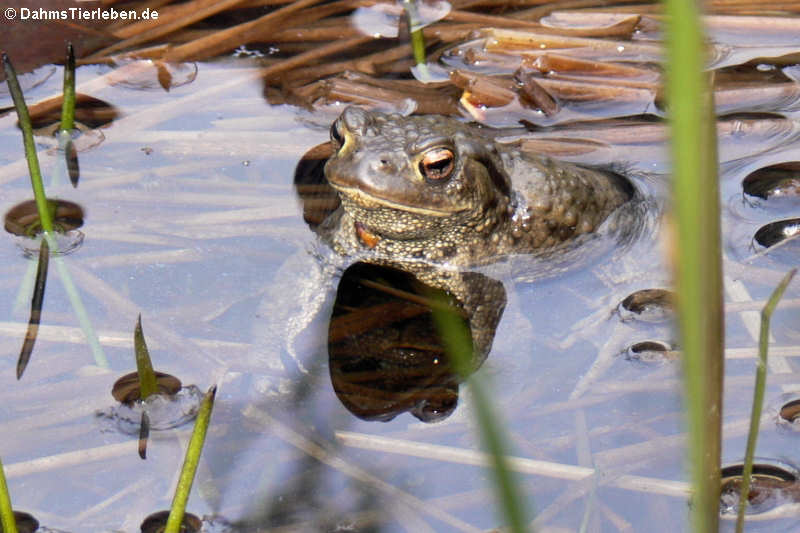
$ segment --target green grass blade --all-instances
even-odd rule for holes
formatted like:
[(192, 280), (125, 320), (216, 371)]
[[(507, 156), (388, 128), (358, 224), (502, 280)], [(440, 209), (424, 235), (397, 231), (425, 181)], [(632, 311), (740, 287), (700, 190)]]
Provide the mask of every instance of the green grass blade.
[(717, 175), (716, 135), (712, 96), (703, 64), (705, 53), (696, 0), (665, 0), (667, 27), (666, 95), (671, 128), (674, 181), (673, 209), (675, 226), (675, 271), (678, 319), (684, 355), (684, 368), (690, 442), (690, 466), (693, 485), (692, 523), (695, 533), (717, 533), (720, 483), (721, 427), (723, 364), (723, 326), (719, 202)]
[(0, 459), (0, 524), (2, 524), (4, 533), (17, 533), (16, 521), (14, 516), (7, 484), (2, 463)]
[(138, 315), (134, 333), (134, 341), (135, 355), (140, 388), (141, 399), (145, 401), (150, 395), (158, 393), (156, 378), (150, 357), (143, 334), (141, 323), (141, 315)]
[(456, 313), (451, 311), (433, 310), (432, 312), (437, 328), (441, 335), (447, 352), (455, 369), (469, 384), (481, 439), (490, 455), (498, 502), (511, 532), (522, 533), (528, 531), (522, 498), (518, 489), (518, 485), (506, 460), (508, 447), (497, 417), (493, 412), (488, 396), (480, 379), (473, 374), (474, 369), (472, 361), (473, 346), (469, 330)]
[(7, 54), (2, 53), (2, 59), (7, 82), (17, 113), (19, 123), (23, 133), (23, 142), (36, 204), (43, 230), (49, 233), (53, 233), (53, 223), (46, 199), (41, 172), (34, 142), (30, 117), (15, 71)]
[(64, 68), (64, 72), (62, 106), (60, 129), (70, 132), (74, 129), (74, 120), (76, 99), (75, 86), (75, 59), (73, 47), (71, 43), (67, 43), (67, 56)]
[(769, 336), (770, 321), (773, 313), (785, 290), (798, 270), (794, 268), (787, 273), (772, 293), (761, 313), (761, 322), (759, 338), (759, 359), (757, 367), (750, 423), (742, 475), (741, 491), (737, 516), (736, 532), (739, 533), (743, 532), (745, 513), (748, 499), (754, 458), (764, 398), (766, 377)]
[(198, 465), (211, 415), (217, 386), (212, 386), (205, 395), (200, 406), (192, 435), (186, 453), (184, 462), (171, 507), (164, 533), (179, 533), (180, 529), (196, 471)]

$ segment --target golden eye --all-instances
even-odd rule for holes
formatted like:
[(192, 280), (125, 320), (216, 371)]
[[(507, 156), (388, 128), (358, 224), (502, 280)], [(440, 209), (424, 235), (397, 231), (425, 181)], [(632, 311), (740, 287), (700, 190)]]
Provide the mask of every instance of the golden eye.
[(454, 170), (455, 157), (453, 151), (448, 148), (439, 147), (432, 149), (425, 153), (419, 163), (419, 169), (421, 173), (428, 181), (435, 182), (443, 181), (448, 179)]
[(331, 125), (330, 132), (330, 136), (335, 148), (337, 149), (341, 147), (344, 143), (344, 138), (339, 129), (339, 120), (337, 120)]

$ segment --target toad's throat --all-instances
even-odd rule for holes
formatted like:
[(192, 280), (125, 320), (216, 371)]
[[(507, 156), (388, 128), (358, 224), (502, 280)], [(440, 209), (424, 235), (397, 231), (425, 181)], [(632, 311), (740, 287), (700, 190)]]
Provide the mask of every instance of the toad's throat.
[(339, 192), (343, 200), (347, 199), (362, 208), (367, 209), (392, 208), (404, 212), (425, 216), (438, 217), (448, 217), (469, 209), (464, 206), (453, 206), (446, 208), (425, 207), (409, 205), (373, 195), (357, 187), (349, 187), (336, 184), (329, 182), (333, 188)]

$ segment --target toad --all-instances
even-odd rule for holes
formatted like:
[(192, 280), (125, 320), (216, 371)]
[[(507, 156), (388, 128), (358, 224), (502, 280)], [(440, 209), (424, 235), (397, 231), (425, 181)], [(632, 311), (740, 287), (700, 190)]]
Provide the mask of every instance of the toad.
[(402, 116), (348, 107), (331, 127), (331, 142), (334, 152), (325, 165), (324, 174), (329, 184), (337, 191), (342, 205), (328, 223), (328, 239), (339, 254), (354, 255), (369, 249), (382, 260), (412, 261), (461, 267), (488, 263), (498, 257), (546, 250), (596, 231), (613, 212), (632, 197), (633, 187), (623, 178), (609, 171), (582, 167), (518, 149), (516, 145), (499, 143), (488, 130), (443, 116)]

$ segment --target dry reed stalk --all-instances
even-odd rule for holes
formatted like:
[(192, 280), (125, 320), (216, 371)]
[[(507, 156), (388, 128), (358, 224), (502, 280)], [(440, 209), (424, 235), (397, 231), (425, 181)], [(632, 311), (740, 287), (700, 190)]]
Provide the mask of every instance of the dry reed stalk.
[[(283, 82), (298, 85), (321, 79), (331, 74), (352, 70), (363, 73), (378, 75), (397, 71), (408, 68), (407, 62), (397, 68), (391, 68), (399, 62), (410, 59), (412, 55), (410, 43), (403, 43), (390, 48), (344, 61), (322, 65), (315, 65), (295, 70), (288, 74)], [(447, 44), (463, 39), (471, 32), (478, 29), (479, 25), (469, 24), (443, 24), (423, 28), (423, 34), (429, 47), (434, 47), (440, 42)], [(439, 52), (434, 52), (428, 56), (430, 61), (438, 57)], [(295, 30), (286, 30), (290, 32)]]
[(487, 27), (524, 29), (528, 28), (539, 33), (578, 37), (608, 37), (629, 38), (636, 29), (640, 16), (632, 15), (610, 26), (596, 27), (554, 27), (537, 22), (521, 20), (510, 17), (494, 16), (462, 11), (451, 11), (444, 19), (455, 22), (468, 22), (477, 23)]
[[(143, 59), (147, 58), (152, 59), (161, 58), (167, 49), (177, 44), (181, 44), (209, 36), (217, 31), (216, 29), (207, 29), (185, 28), (169, 34), (169, 43), (161, 44), (142, 49), (136, 49), (112, 56), (99, 57), (96, 61), (108, 60), (115, 59), (119, 57), (129, 57), (139, 59)], [(140, 51), (149, 49), (157, 49), (162, 51), (155, 57), (152, 56), (148, 57), (143, 56)]]
[[(335, 436), (343, 445), (363, 449), (380, 451), (455, 463), (482, 466), (488, 464), (488, 455), (484, 452), (465, 448), (405, 440), (395, 438), (344, 431), (336, 431)], [(535, 460), (522, 457), (507, 457), (510, 468), (521, 473), (577, 481), (589, 478), (595, 475), (596, 471), (591, 468), (547, 461)], [(602, 480), (608, 485), (629, 490), (684, 497), (690, 492), (688, 483), (639, 476), (623, 475), (618, 477)]]
[(348, 38), (352, 38), (362, 34), (352, 27), (337, 19), (330, 22), (335, 22), (335, 24), (327, 24), (328, 21), (321, 21), (311, 26), (303, 27), (295, 27), (288, 29), (277, 31), (270, 36), (270, 42), (277, 44), (288, 42), (309, 42), (330, 41)]
[(800, 83), (782, 83), (780, 84), (772, 84), (753, 87), (739, 87), (723, 88), (715, 90), (714, 96), (717, 112), (721, 114), (744, 110), (777, 111), (795, 106), (800, 100)]
[(515, 82), (506, 78), (502, 78), (456, 69), (450, 74), (450, 79), (453, 84), (463, 90), (466, 97), (472, 105), (490, 107), (503, 107), (516, 99)]
[(531, 72), (521, 68), (514, 75), (514, 79), (517, 84), (518, 99), (523, 106), (535, 109), (540, 109), (547, 117), (554, 116), (560, 109), (560, 105), (550, 93), (541, 86)]
[(316, 96), (325, 98), (329, 101), (343, 101), (368, 105), (381, 105), (390, 104), (397, 108), (403, 107), (406, 101), (413, 97), (416, 106), (414, 111), (420, 113), (445, 114), (454, 114), (458, 112), (455, 100), (452, 95), (443, 95), (432, 88), (426, 90), (428, 94), (419, 94), (414, 98), (406, 88), (393, 89), (385, 87), (378, 87), (372, 84), (360, 83), (340, 78), (335, 78), (318, 82), (323, 85)]
[(586, 80), (542, 78), (537, 79), (538, 83), (554, 97), (575, 102), (600, 101), (619, 103), (624, 102), (640, 102), (644, 105), (652, 103), (655, 97), (655, 90), (643, 88), (622, 86), (612, 79), (610, 84), (602, 84), (595, 81)]
[[(713, 35), (719, 32), (726, 37), (725, 42), (729, 44), (739, 44), (743, 46), (753, 46), (754, 35), (758, 36), (758, 46), (777, 45), (794, 45), (797, 41), (797, 36), (800, 31), (800, 18), (769, 16), (751, 16), (719, 14), (703, 16), (703, 23), (707, 31)], [(645, 16), (643, 22), (651, 27), (654, 32), (660, 30), (664, 20), (664, 16), (659, 14)], [(580, 19), (572, 16), (572, 12), (559, 13), (559, 17), (571, 22), (579, 23)], [(796, 7), (800, 12), (800, 4)], [(740, 41), (735, 38), (740, 37)]]
[(269, 7), (288, 4), (295, 0), (245, 0), (240, 7), (243, 8), (250, 8)]
[(542, 25), (536, 22), (526, 21), (508, 17), (488, 15), (458, 10), (451, 10), (443, 19), (453, 22), (469, 22), (491, 27), (504, 27), (527, 28), (535, 29), (538, 31), (542, 31)]
[(130, 36), (115, 44), (100, 50), (90, 57), (107, 55), (136, 45), (148, 42), (190, 25), (238, 4), (242, 0), (195, 0), (180, 8), (172, 16), (166, 15), (157, 19), (138, 22), (116, 31), (114, 35), (121, 37)]
[(644, 89), (651, 92), (655, 95), (661, 86), (660, 80), (652, 81), (632, 80), (614, 77), (586, 75), (579, 75), (563, 74), (559, 72), (555, 72), (542, 79), (558, 80), (563, 82), (592, 83), (601, 86), (616, 86), (621, 88)]
[(575, 26), (600, 29), (612, 27), (629, 19), (634, 19), (638, 21), (643, 17), (637, 14), (630, 14), (623, 10), (613, 13), (600, 12), (585, 10), (580, 10), (572, 11), (568, 10), (560, 11), (561, 10), (552, 12), (546, 19), (539, 22), (546, 26), (559, 28), (563, 26), (568, 28)]
[(553, 72), (564, 75), (585, 76), (594, 76), (653, 82), (657, 81), (660, 77), (660, 73), (657, 69), (646, 68), (613, 62), (581, 59), (569, 56), (552, 53), (547, 53), (535, 58), (527, 58), (523, 60), (522, 67), (535, 69), (545, 76)]
[[(361, 7), (368, 7), (375, 4), (378, 0), (339, 0), (300, 11), (287, 23), (290, 28), (312, 24), (316, 27), (339, 23), (340, 26), (346, 27), (350, 26), (350, 22), (344, 19), (332, 22), (325, 18)], [(252, 40), (264, 39), (266, 41), (271, 42), (273, 36), (274, 28), (268, 27), (263, 32), (257, 33), (254, 32), (251, 36)]]
[(600, 148), (604, 148), (608, 145), (594, 141), (588, 140), (551, 138), (552, 139), (534, 139), (525, 141), (521, 146), (524, 151), (547, 154), (553, 157), (565, 157), (581, 155), (593, 152)]
[(269, 79), (270, 76), (276, 76), (290, 70), (338, 53), (354, 48), (371, 40), (373, 37), (364, 36), (361, 36), (346, 40), (334, 42), (302, 53), (275, 64), (263, 70), (262, 74), (265, 79)]
[(552, 12), (558, 10), (591, 8), (608, 6), (612, 3), (619, 12), (619, 4), (636, 4), (642, 0), (565, 0), (565, 1), (546, 3), (538, 7), (514, 13), (514, 17), (524, 20), (538, 20), (548, 15)]
[(198, 60), (209, 58), (226, 51), (247, 43), (251, 41), (253, 35), (276, 29), (281, 24), (285, 23), (289, 16), (304, 8), (318, 3), (323, 0), (298, 0), (293, 3), (280, 8), (257, 19), (222, 30), (210, 36), (187, 43), (174, 48), (167, 52), (164, 57), (164, 61), (181, 62), (189, 59)]
[[(145, 9), (156, 10), (159, 14), (159, 20), (162, 16), (167, 18), (170, 12), (180, 8), (180, 6), (169, 6), (169, 4), (176, 0), (148, 0), (140, 3), (134, 8), (139, 14), (143, 13)], [(117, 22), (106, 26), (106, 30), (116, 35), (115, 31), (127, 28), (136, 24), (128, 21), (121, 20)], [(151, 18), (150, 22), (152, 23), (156, 21)]]
[[(629, 14), (647, 15), (650, 14), (659, 14), (663, 12), (663, 10), (660, 3), (633, 3), (624, 6), (624, 13)], [(617, 14), (621, 12), (621, 8), (616, 6), (611, 6), (607, 7), (588, 7), (580, 11), (588, 13), (598, 13)]]
[(321, 65), (313, 65), (296, 69), (286, 75), (282, 82), (287, 83), (292, 83), (296, 85), (307, 83), (313, 80), (319, 80), (333, 74), (349, 71), (355, 71), (368, 74), (384, 73), (378, 65), (396, 62), (411, 57), (411, 44), (405, 43), (391, 48), (363, 56), (343, 61)]
[(600, 54), (605, 54), (616, 59), (629, 59), (639, 61), (659, 61), (661, 57), (661, 48), (660, 44), (608, 40), (592, 38), (574, 37), (504, 29), (491, 29), (486, 32), (486, 41), (485, 48), (487, 52), (506, 53), (510, 54), (521, 53), (528, 55), (539, 56), (554, 50), (575, 49), (584, 49)]

